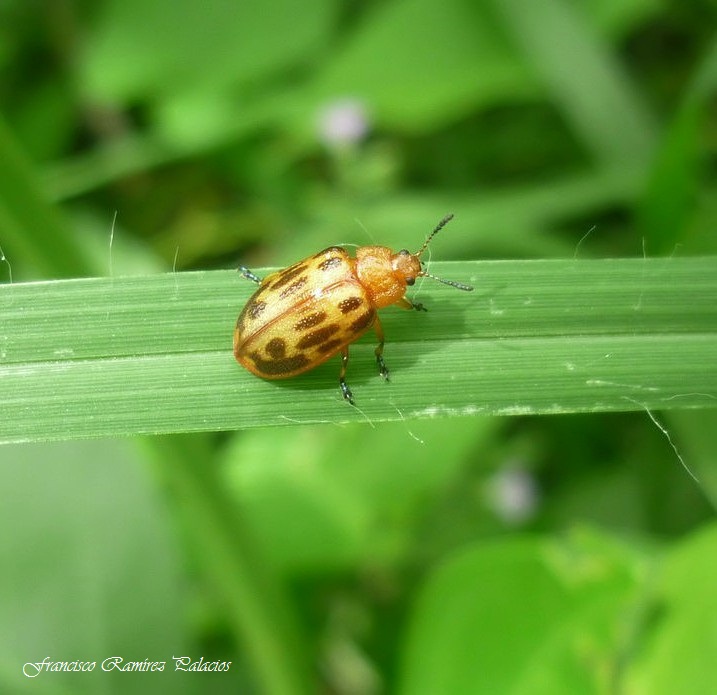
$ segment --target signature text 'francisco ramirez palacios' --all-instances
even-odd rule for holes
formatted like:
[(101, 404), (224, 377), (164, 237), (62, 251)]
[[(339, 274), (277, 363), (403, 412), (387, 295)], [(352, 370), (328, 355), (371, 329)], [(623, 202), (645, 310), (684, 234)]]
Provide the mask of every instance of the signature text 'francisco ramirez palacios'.
[[(28, 662), (23, 665), (23, 672), (26, 677), (35, 678), (43, 672), (91, 672), (95, 670), (98, 662), (94, 661), (52, 661), (47, 656), (42, 662)], [(104, 659), (100, 664), (101, 670), (107, 672), (113, 671), (128, 672), (160, 672), (165, 671), (168, 661), (152, 661), (148, 659), (141, 661), (125, 661), (123, 657), (114, 656)], [(228, 672), (232, 663), (231, 661), (205, 661), (203, 656), (197, 661), (187, 656), (178, 657), (172, 656), (173, 667), (167, 670), (194, 672)]]

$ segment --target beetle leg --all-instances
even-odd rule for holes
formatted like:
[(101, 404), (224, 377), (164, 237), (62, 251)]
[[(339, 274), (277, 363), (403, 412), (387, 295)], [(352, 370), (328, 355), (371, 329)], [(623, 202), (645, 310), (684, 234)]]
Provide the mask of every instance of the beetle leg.
[(382, 356), (384, 344), (384, 333), (378, 316), (376, 316), (374, 323), (374, 327), (379, 342), (375, 350), (375, 354), (380, 374), (387, 381), (390, 373), (385, 364)]
[(427, 308), (421, 303), (415, 303), (410, 300), (405, 296), (396, 302), (396, 305), (403, 309), (412, 310), (423, 311), (427, 311)]
[(342, 350), (342, 355), (341, 357), (342, 361), (339, 380), (340, 384), (340, 388), (343, 396), (351, 405), (355, 405), (353, 398), (352, 393), (345, 380), (349, 356), (348, 346), (345, 346)]
[(237, 269), (243, 277), (256, 283), (259, 284), (261, 283), (261, 279), (251, 271), (247, 268), (243, 266), (239, 266)]

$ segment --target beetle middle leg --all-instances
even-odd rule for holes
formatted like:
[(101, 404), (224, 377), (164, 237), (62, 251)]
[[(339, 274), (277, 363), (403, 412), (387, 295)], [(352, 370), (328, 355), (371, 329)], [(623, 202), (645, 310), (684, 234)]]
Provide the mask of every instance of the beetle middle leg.
[(389, 371), (387, 368), (383, 359), (383, 351), (385, 339), (383, 330), (378, 316), (376, 316), (374, 323), (374, 328), (379, 342), (375, 350), (376, 359), (380, 375), (387, 381), (389, 377)]
[(348, 346), (342, 347), (341, 360), (341, 366), (339, 382), (341, 391), (343, 396), (351, 405), (355, 405), (352, 393), (345, 380), (349, 356)]

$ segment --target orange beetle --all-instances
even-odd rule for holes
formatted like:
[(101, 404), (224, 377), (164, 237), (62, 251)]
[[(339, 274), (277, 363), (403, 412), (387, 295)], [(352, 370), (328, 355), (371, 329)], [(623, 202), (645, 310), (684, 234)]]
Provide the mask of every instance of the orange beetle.
[(234, 354), (237, 361), (252, 373), (266, 379), (280, 379), (292, 377), (312, 369), (340, 352), (342, 357), (339, 381), (343, 397), (354, 405), (352, 393), (345, 380), (349, 354), (348, 346), (373, 326), (379, 340), (375, 352), (380, 375), (387, 380), (389, 373), (383, 359), (384, 335), (377, 310), (393, 304), (406, 309), (426, 310), (422, 304), (413, 302), (405, 296), (407, 286), (413, 286), (417, 277), (429, 277), (461, 290), (470, 291), (474, 288), (458, 282), (437, 278), (423, 270), (420, 257), (433, 237), (452, 219), (453, 215), (448, 215), (441, 220), (416, 253), (402, 250), (395, 254), (389, 247), (377, 246), (359, 247), (354, 259), (341, 247), (330, 247), (289, 267), (267, 276), (263, 281), (243, 266), (239, 270), (247, 278), (261, 285), (246, 304), (237, 321), (234, 333)]

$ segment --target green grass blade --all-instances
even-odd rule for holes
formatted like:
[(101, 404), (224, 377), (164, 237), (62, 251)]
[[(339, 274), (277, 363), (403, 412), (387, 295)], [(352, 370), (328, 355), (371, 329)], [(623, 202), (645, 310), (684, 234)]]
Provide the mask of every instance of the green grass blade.
[(222, 596), (226, 623), (232, 627), (253, 670), (260, 692), (276, 695), (302, 695), (309, 692), (310, 670), (306, 636), (302, 632), (283, 583), (267, 562), (262, 549), (254, 537), (254, 529), (247, 523), (239, 502), (227, 492), (220, 467), (211, 464), (213, 453), (209, 438), (194, 434), (183, 437), (156, 437), (139, 439), (162, 472), (164, 485), (171, 491), (174, 502), (182, 512), (186, 521), (184, 528), (194, 546), (201, 567)]
[(352, 348), (348, 377), (358, 408), (342, 402), (337, 385), (338, 360), (332, 360), (308, 374), (290, 380), (266, 382), (238, 367), (230, 350), (235, 319), (254, 287), (232, 270), (122, 278), (100, 278), (0, 286), (0, 382), (3, 386), (0, 442), (228, 429), (312, 422), (374, 421), (447, 415), (547, 413), (709, 407), (717, 406), (717, 257), (698, 258), (436, 263), (431, 268), (438, 276), (472, 282), (477, 290), (469, 295), (427, 280), (413, 293), (430, 308), (428, 313), (407, 313), (390, 307), (381, 314), (387, 341), (384, 355), (392, 376), (388, 385), (377, 376), (373, 355), (374, 339), (368, 335)]
[(636, 161), (644, 164), (651, 154), (656, 134), (656, 125), (648, 108), (607, 44), (599, 35), (586, 14), (565, 0), (544, 0), (538, 3), (527, 3), (520, 0), (500, 0), (494, 4), (527, 61), (545, 81), (554, 100), (577, 133), (599, 161), (608, 167), (631, 165)]
[(42, 195), (37, 175), (32, 165), (28, 160), (0, 115), (0, 215), (1, 243), (5, 245), (5, 251), (13, 257), (16, 253), (24, 258), (26, 263), (42, 273), (66, 277), (87, 274), (91, 266), (89, 259), (84, 256), (82, 247), (74, 243), (70, 228), (59, 211), (47, 204)]

